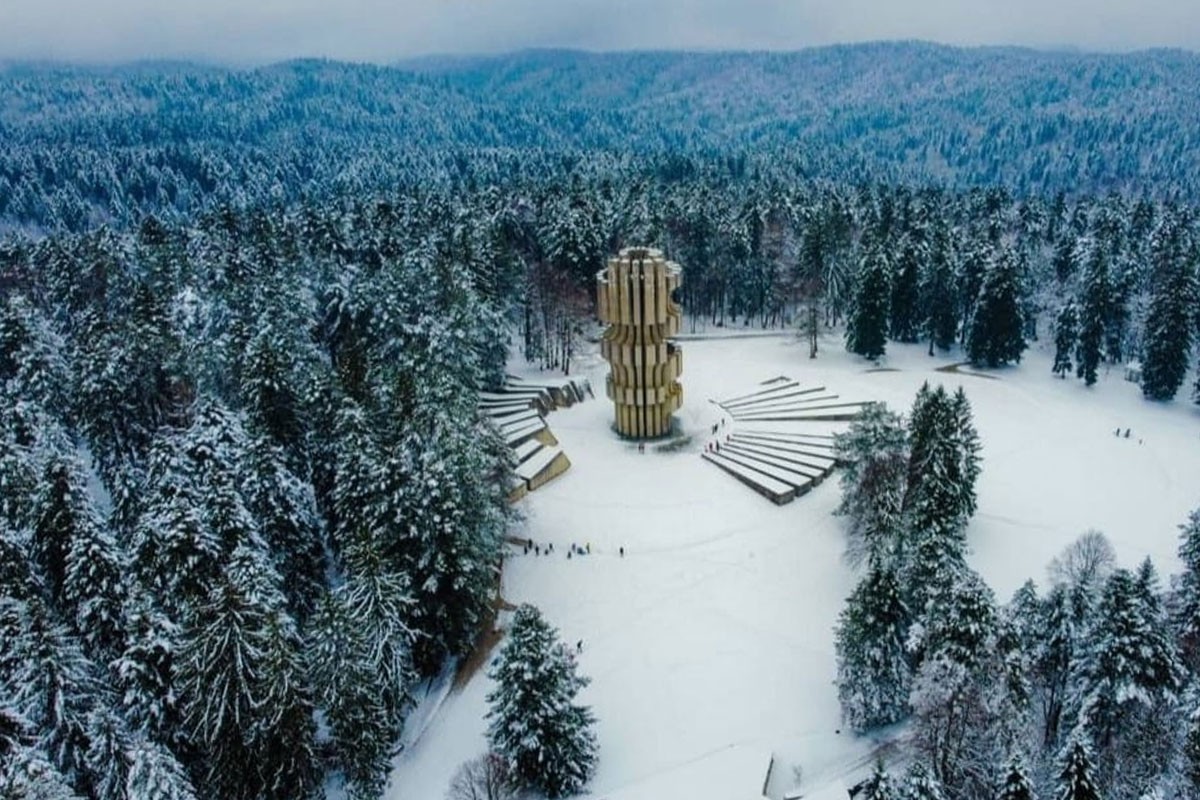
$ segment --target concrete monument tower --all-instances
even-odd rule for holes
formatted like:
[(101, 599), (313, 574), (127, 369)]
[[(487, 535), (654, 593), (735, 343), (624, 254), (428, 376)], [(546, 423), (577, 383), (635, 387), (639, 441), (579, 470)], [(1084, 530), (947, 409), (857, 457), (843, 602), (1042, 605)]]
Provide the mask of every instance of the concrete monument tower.
[(622, 436), (639, 439), (659, 438), (671, 432), (671, 414), (682, 406), (682, 388), (678, 381), (682, 368), (681, 350), (669, 339), (679, 332), (682, 314), (670, 294), (680, 286), (681, 267), (665, 259), (659, 250), (647, 248), (625, 248), (597, 276), (598, 316), (608, 326), (601, 343), (601, 354), (610, 364), (611, 370), (606, 383), (607, 395), (615, 404), (615, 427)]

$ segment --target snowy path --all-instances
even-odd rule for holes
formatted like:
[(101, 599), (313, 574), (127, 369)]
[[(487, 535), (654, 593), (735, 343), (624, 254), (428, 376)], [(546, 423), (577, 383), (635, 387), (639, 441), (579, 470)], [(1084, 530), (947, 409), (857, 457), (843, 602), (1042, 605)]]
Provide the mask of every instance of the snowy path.
[[(703, 462), (698, 454), (719, 411), (707, 401), (783, 373), (810, 385), (828, 384), (857, 399), (880, 399), (905, 412), (922, 380), (965, 386), (984, 443), (979, 512), (970, 529), (971, 559), (1003, 600), (1029, 576), (1042, 583), (1045, 563), (1087, 527), (1101, 528), (1112, 540), (1122, 563), (1132, 565), (1149, 553), (1165, 575), (1175, 569), (1175, 527), (1200, 500), (1200, 411), (1185, 403), (1150, 404), (1115, 372), (1092, 389), (1050, 377), (1046, 356), (1032, 353), (1024, 366), (992, 373), (997, 379), (933, 371), (954, 359), (926, 357), (922, 347), (892, 347), (886, 371), (871, 371), (829, 342), (816, 362), (807, 359), (805, 346), (777, 337), (687, 342), (685, 346), (685, 404), (678, 417), (696, 439), (681, 453), (638, 452), (609, 433), (610, 407), (602, 397), (553, 414), (553, 429), (575, 466), (521, 503), (527, 518), (516, 534), (555, 544), (555, 556), (508, 558), (503, 585), (506, 601), (536, 603), (569, 642), (584, 640), (580, 669), (594, 680), (583, 696), (599, 717), (600, 765), (590, 790), (597, 796), (733, 743), (773, 750), (779, 758), (770, 787), (775, 797), (790, 786), (792, 766), (799, 765), (815, 784), (862, 766), (875, 743), (841, 733), (835, 690), (832, 627), (856, 576), (843, 562), (840, 522), (830, 515), (839, 495), (836, 476), (789, 506), (777, 507)], [(481, 671), (462, 691), (451, 695), (419, 741), (398, 759), (389, 798), (440, 799), (457, 764), (483, 751), (487, 679)], [(592, 555), (566, 559), (569, 544), (591, 544)], [(1116, 426), (1133, 428), (1128, 440), (1111, 435)], [(592, 384), (604, 385), (598, 366)]]

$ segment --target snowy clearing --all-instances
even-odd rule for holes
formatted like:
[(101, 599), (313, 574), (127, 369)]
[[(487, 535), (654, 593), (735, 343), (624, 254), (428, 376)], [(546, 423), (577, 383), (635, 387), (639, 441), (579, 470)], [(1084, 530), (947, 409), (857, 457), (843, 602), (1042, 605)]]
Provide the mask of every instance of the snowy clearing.
[[(521, 502), (526, 519), (514, 534), (555, 544), (555, 555), (537, 557), (514, 550), (505, 565), (503, 596), (510, 603), (534, 602), (568, 642), (582, 641), (581, 672), (593, 680), (580, 696), (597, 713), (600, 761), (590, 794), (602, 798), (732, 745), (775, 754), (767, 795), (776, 799), (794, 788), (794, 767), (803, 769), (803, 789), (816, 790), (866, 771), (876, 743), (840, 730), (832, 628), (858, 576), (844, 561), (842, 521), (830, 515), (840, 496), (836, 475), (791, 505), (775, 506), (700, 457), (720, 410), (708, 400), (732, 395), (784, 374), (806, 385), (826, 385), (855, 400), (880, 400), (905, 413), (922, 381), (965, 388), (983, 444), (978, 513), (969, 527), (970, 561), (1004, 602), (1027, 577), (1043, 584), (1046, 563), (1079, 534), (1094, 527), (1109, 536), (1121, 564), (1130, 567), (1149, 554), (1165, 576), (1177, 571), (1176, 527), (1200, 501), (1200, 408), (1185, 402), (1151, 404), (1115, 367), (1093, 388), (1051, 377), (1049, 356), (1035, 345), (1021, 366), (977, 375), (945, 369), (960, 358), (926, 356), (924, 346), (889, 345), (889, 357), (876, 367), (844, 352), (837, 338), (824, 340), (818, 360), (808, 360), (806, 345), (781, 336), (685, 341), (684, 346), (684, 405), (677, 417), (693, 440), (678, 452), (639, 451), (610, 432), (611, 404), (601, 396), (549, 416), (548, 421), (574, 467)], [(441, 798), (457, 765), (485, 750), (486, 675), (481, 671), (462, 690), (447, 697), (418, 740), (397, 759), (389, 798)], [(595, 386), (604, 386), (604, 364), (593, 358), (578, 362)], [(592, 555), (567, 559), (570, 544), (590, 545)], [(830, 432), (840, 425), (814, 423), (813, 431)]]

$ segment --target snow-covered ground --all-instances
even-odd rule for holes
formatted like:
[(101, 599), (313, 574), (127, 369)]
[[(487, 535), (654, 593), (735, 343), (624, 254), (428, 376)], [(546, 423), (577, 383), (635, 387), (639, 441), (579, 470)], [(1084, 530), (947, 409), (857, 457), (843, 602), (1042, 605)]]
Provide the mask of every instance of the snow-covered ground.
[[(768, 795), (777, 798), (793, 787), (794, 768), (803, 769), (803, 785), (815, 789), (864, 770), (875, 744), (842, 731), (834, 686), (833, 625), (857, 577), (843, 559), (842, 521), (830, 515), (840, 496), (836, 476), (790, 505), (776, 507), (698, 457), (720, 412), (708, 400), (742, 393), (779, 374), (826, 387), (850, 400), (882, 400), (905, 413), (923, 380), (965, 387), (984, 446), (979, 511), (969, 529), (972, 562), (1004, 601), (1029, 576), (1043, 584), (1045, 564), (1089, 527), (1107, 534), (1122, 564), (1132, 566), (1149, 554), (1165, 576), (1177, 570), (1176, 527), (1200, 501), (1200, 409), (1182, 399), (1170, 404), (1150, 403), (1115, 369), (1092, 388), (1051, 377), (1048, 355), (1033, 350), (1020, 366), (979, 375), (938, 372), (956, 359), (926, 356), (924, 347), (891, 345), (881, 371), (844, 352), (837, 338), (825, 342), (818, 360), (807, 359), (807, 346), (784, 336), (684, 342), (685, 403), (678, 418), (695, 439), (678, 453), (639, 452), (610, 432), (611, 405), (602, 397), (604, 362), (581, 360), (600, 396), (548, 418), (574, 467), (522, 502), (526, 520), (516, 534), (556, 545), (554, 556), (513, 555), (505, 564), (503, 596), (511, 603), (534, 602), (569, 642), (583, 641), (580, 671), (593, 679), (581, 697), (598, 716), (599, 767), (589, 791), (599, 797), (735, 744), (776, 754)], [(481, 673), (445, 700), (418, 740), (397, 759), (389, 798), (442, 799), (456, 766), (485, 750), (486, 675)], [(570, 544), (591, 545), (591, 556), (566, 558)], [(1129, 439), (1112, 435), (1116, 427), (1132, 429)]]

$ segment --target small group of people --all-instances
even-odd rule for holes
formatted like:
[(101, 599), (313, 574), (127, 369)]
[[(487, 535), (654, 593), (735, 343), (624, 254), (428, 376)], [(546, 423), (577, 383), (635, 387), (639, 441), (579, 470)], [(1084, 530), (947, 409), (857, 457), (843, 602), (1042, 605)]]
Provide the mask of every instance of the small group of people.
[[(537, 556), (554, 554), (553, 541), (543, 546), (531, 539), (519, 540), (522, 545), (524, 556), (532, 552)], [(581, 556), (592, 555), (590, 542), (585, 542), (582, 546), (572, 542), (567, 553), (568, 560), (575, 555)], [(623, 558), (626, 553), (623, 544), (619, 549), (619, 556)]]
[[(1122, 429), (1118, 426), (1114, 431), (1114, 436), (1122, 438), (1129, 439), (1131, 435), (1131, 429), (1129, 428), (1124, 429), (1124, 433), (1122, 435)], [(1143, 440), (1139, 437), (1138, 442), (1139, 445), (1143, 444)]]
[(711, 433), (714, 439), (705, 444), (705, 452), (714, 453), (719, 453), (722, 443), (728, 444), (730, 439), (730, 435), (725, 435), (723, 441), (718, 432), (725, 427), (725, 419), (722, 417), (719, 422), (712, 424)]
[(536, 543), (531, 539), (524, 540), (523, 549), (524, 555), (528, 555), (530, 551), (534, 552), (535, 556), (540, 556), (544, 553), (548, 555), (553, 552), (553, 542), (546, 544), (545, 547)]

